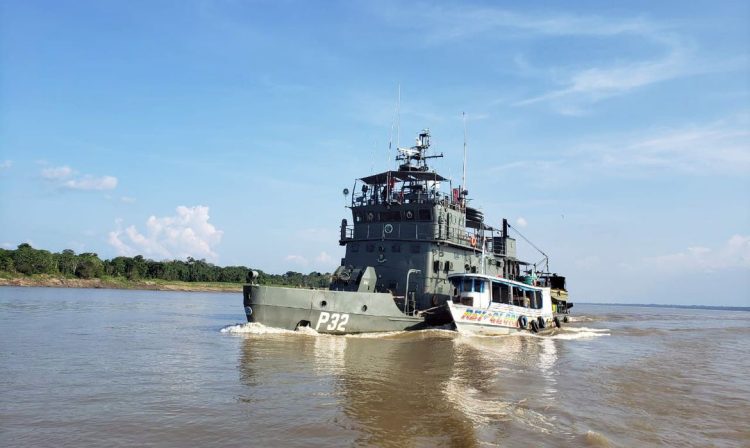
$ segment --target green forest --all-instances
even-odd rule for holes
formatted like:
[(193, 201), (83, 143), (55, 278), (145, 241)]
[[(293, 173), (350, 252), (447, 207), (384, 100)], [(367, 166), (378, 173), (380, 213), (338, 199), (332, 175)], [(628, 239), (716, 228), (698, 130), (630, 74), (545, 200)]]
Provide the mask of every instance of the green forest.
[(254, 269), (243, 266), (229, 266), (223, 267), (189, 257), (184, 261), (180, 260), (158, 261), (147, 259), (140, 255), (132, 257), (119, 256), (112, 259), (102, 259), (95, 253), (88, 252), (77, 254), (72, 250), (66, 249), (59, 253), (33, 248), (30, 244), (22, 243), (14, 250), (0, 249), (0, 273), (12, 276), (20, 276), (47, 275), (68, 278), (93, 279), (120, 279), (134, 281), (153, 280), (196, 282), (243, 283), (248, 282), (248, 273), (253, 269), (260, 274), (258, 284), (321, 288), (328, 287), (331, 274), (314, 272), (307, 274), (291, 271), (279, 275), (266, 273), (259, 269)]

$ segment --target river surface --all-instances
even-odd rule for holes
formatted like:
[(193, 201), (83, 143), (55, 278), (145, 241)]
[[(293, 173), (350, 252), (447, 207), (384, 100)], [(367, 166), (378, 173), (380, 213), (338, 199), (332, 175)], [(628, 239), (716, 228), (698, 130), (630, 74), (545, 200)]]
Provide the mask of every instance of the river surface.
[(303, 447), (356, 446), (398, 447), (571, 446), (750, 446), (750, 312), (588, 305), (576, 305), (574, 321), (552, 336), (463, 337), (446, 330), (352, 336), (335, 336), (277, 331), (244, 323), (241, 294), (0, 287), (0, 446), (264, 446)]

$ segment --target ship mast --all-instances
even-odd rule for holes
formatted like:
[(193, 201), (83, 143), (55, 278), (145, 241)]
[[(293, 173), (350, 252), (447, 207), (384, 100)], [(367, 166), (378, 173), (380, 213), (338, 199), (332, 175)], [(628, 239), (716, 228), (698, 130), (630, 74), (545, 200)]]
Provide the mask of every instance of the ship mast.
[(463, 197), (466, 190), (467, 192), (466, 183), (466, 173), (467, 151), (467, 139), (466, 120), (466, 116), (465, 112), (462, 112), (463, 121), (464, 129), (464, 142), (463, 147), (464, 151), (463, 158), (463, 169), (461, 191), (461, 197)]

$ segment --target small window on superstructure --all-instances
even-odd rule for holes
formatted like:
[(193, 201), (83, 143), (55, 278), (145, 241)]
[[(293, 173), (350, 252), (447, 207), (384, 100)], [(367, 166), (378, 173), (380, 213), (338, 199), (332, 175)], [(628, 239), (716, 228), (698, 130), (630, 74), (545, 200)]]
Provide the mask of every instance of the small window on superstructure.
[(424, 221), (431, 221), (431, 210), (429, 209), (420, 209), (419, 212), (419, 220)]

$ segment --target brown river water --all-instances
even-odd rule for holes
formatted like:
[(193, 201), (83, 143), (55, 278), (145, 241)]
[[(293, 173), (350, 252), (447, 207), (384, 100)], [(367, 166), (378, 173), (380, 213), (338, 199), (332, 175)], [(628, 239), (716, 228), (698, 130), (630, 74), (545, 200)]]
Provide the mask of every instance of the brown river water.
[(288, 447), (370, 446), (381, 447), (592, 446), (750, 446), (750, 312), (578, 304), (574, 309), (574, 321), (550, 336), (464, 337), (447, 330), (348, 336), (335, 336), (278, 331), (244, 323), (241, 294), (1, 287), (0, 292), (0, 446), (251, 446)]

